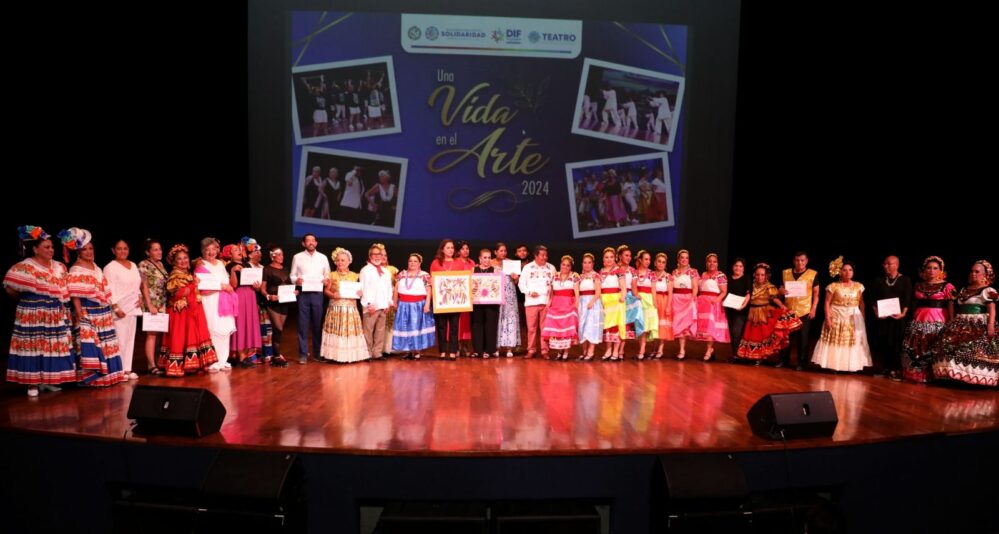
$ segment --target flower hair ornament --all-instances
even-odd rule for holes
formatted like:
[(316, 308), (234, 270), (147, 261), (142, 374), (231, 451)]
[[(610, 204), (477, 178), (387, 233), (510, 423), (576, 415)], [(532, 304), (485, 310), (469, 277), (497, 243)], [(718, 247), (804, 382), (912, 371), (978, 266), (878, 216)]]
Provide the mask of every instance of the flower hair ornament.
[(69, 263), (69, 251), (79, 251), (91, 241), (92, 236), (89, 231), (76, 227), (71, 227), (56, 234), (63, 246), (63, 256), (65, 261)]
[(49, 234), (44, 231), (42, 227), (27, 225), (25, 226), (21, 226), (17, 228), (19, 235), (19, 239), (22, 241), (30, 241), (47, 239), (51, 237)]
[(331, 258), (336, 261), (337, 256), (341, 255), (345, 255), (348, 259), (348, 264), (352, 263), (352, 255), (350, 251), (342, 247), (336, 247), (331, 254)]
[(187, 246), (182, 244), (174, 244), (170, 249), (167, 255), (167, 262), (173, 265), (177, 255), (182, 252), (186, 254), (189, 252)]
[(829, 263), (829, 273), (831, 277), (835, 278), (839, 276), (842, 269), (844, 263), (842, 254)]
[(983, 259), (982, 259), (975, 262), (975, 264), (979, 264), (983, 266), (985, 273), (986, 285), (990, 286), (994, 283), (995, 279), (995, 274), (991, 263)]
[(258, 242), (254, 239), (247, 236), (243, 236), (240, 241), (240, 245), (243, 247), (247, 254), (249, 254), (253, 252), (259, 248)]
[(940, 273), (939, 280), (945, 280), (946, 278), (945, 264), (943, 259), (938, 256), (929, 256), (923, 260), (921, 270), (925, 270), (928, 264), (932, 262), (937, 262), (940, 267)]

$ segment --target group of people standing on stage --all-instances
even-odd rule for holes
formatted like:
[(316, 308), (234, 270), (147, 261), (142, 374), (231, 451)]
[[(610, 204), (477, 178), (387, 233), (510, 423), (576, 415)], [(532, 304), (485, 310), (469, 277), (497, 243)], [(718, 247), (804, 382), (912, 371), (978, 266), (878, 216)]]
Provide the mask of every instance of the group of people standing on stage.
[[(106, 386), (138, 377), (132, 367), (139, 316), (167, 314), (169, 326), (164, 333), (145, 328), (145, 355), (151, 375), (181, 376), (200, 371), (214, 372), (231, 368), (230, 359), (245, 368), (264, 363), (282, 367), (288, 364), (279, 351), (277, 340), (287, 315), (287, 304), (278, 303), (277, 286), (291, 282), (283, 267), (283, 252), (276, 246), (269, 247), (270, 264), (262, 265), (262, 250), (251, 237), (223, 248), (213, 237), (201, 241), (201, 257), (192, 261), (186, 245), (174, 245), (165, 256), (160, 242), (147, 240), (144, 247), (146, 258), (137, 265), (129, 260), (130, 247), (123, 239), (111, 243), (114, 259), (102, 269), (96, 265), (91, 232), (73, 226), (54, 237), (35, 225), (18, 228), (25, 258), (8, 270), (4, 278), (4, 289), (18, 301), (7, 369), (7, 380), (28, 385), (28, 396), (36, 397), (40, 390), (56, 390), (63, 384)], [(249, 268), (262, 268), (262, 281), (240, 286), (241, 270)], [(56, 239), (61, 244), (66, 265), (54, 259)], [(200, 280), (210, 278), (218, 283), (212, 288), (199, 288)]]
[[(885, 277), (876, 279), (865, 306), (865, 286), (854, 280), (854, 265), (840, 258), (830, 264), (831, 282), (822, 300), (817, 271), (808, 268), (808, 255), (797, 252), (792, 267), (781, 271), (779, 286), (771, 282), (771, 266), (759, 262), (747, 273), (745, 259), (735, 259), (730, 277), (720, 270), (718, 254), (707, 254), (703, 273), (691, 266), (689, 251), (679, 250), (673, 271), (665, 253), (634, 252), (626, 245), (581, 255), (578, 272), (573, 256), (561, 256), (557, 267), (548, 262), (548, 248), (539, 244), (529, 260), (526, 245), (516, 247), (520, 272), (502, 272), (509, 251), (503, 242), (472, 255), (468, 242), (441, 241), (427, 271), (421, 254), (408, 254), (404, 271), (391, 266), (385, 246), (376, 242), (368, 248), (365, 266), (352, 272), (353, 253), (337, 247), (328, 258), (317, 250), (318, 238), (308, 233), (286, 272), (282, 249), (272, 244), (265, 251), (250, 237), (224, 247), (212, 237), (201, 240), (201, 257), (192, 261), (186, 245), (173, 245), (165, 256), (158, 241), (146, 241), (146, 258), (137, 266), (128, 260), (129, 246), (122, 240), (113, 243), (114, 260), (101, 270), (95, 264), (90, 232), (74, 227), (58, 235), (69, 269), (54, 259), (53, 238), (38, 227), (19, 228), (27, 258), (10, 268), (3, 281), (8, 294), (19, 300), (7, 371), (7, 380), (27, 384), (30, 396), (68, 382), (105, 386), (131, 378), (137, 315), (167, 313), (170, 322), (167, 333), (146, 332), (146, 359), (152, 374), (178, 375), (261, 364), (288, 365), (278, 346), (289, 308), (279, 289), (289, 290), (298, 304), (299, 361), (355, 362), (397, 353), (416, 359), (436, 344), (441, 359), (456, 359), (461, 352), (472, 357), (509, 357), (523, 344), (527, 358), (566, 360), (572, 347), (580, 344), (579, 360), (590, 361), (603, 344), (602, 361), (623, 361), (626, 340), (638, 342), (637, 360), (663, 358), (665, 341), (679, 341), (678, 359), (685, 359), (688, 339), (707, 343), (702, 360), (714, 359), (715, 343), (731, 343), (734, 361), (789, 363), (795, 346), (799, 370), (807, 359), (809, 323), (816, 318), (820, 301), (824, 307), (823, 330), (810, 359), (815, 365), (839, 371), (857, 371), (872, 365), (872, 345), (888, 375), (924, 382), (936, 377), (996, 387), (999, 376), (999, 341), (996, 337), (994, 273), (989, 261), (974, 262), (966, 287), (958, 291), (946, 281), (943, 259), (933, 256), (922, 262), (922, 282), (914, 285), (898, 271), (899, 259), (891, 255), (884, 262)], [(432, 313), (433, 272), (503, 273), (503, 304), (477, 305), (468, 313)], [(898, 310), (879, 314), (878, 306), (897, 298)], [(246, 269), (262, 269), (259, 277), (241, 284)], [(527, 339), (521, 344), (521, 316), (526, 320)], [(864, 318), (873, 325), (870, 345)]]
[[(387, 110), (390, 89), (386, 80), (385, 72), (380, 73), (380, 78), (376, 81), (370, 69), (364, 79), (354, 80), (346, 77), (339, 81), (322, 75), (315, 77), (304, 76), (300, 78), (311, 102), (312, 118), (312, 137), (331, 134), (381, 128), (386, 127), (383, 118)], [(305, 100), (298, 104), (304, 108), (309, 105)]]

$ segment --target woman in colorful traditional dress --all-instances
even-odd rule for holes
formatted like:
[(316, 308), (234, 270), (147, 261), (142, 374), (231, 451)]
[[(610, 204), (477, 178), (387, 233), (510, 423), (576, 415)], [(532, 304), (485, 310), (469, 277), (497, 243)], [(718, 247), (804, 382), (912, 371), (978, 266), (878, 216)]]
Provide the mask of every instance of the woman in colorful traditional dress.
[(683, 360), (685, 356), (685, 346), (687, 339), (695, 337), (697, 333), (697, 310), (696, 301), (699, 285), (699, 275), (696, 269), (691, 268), (689, 262), (689, 252), (683, 249), (678, 252), (677, 259), (677, 267), (673, 272), (673, 290), (671, 303), (673, 335), (679, 339), (679, 351), (675, 358)]
[(328, 362), (351, 363), (370, 359), (370, 353), (363, 332), (361, 319), (358, 309), (358, 299), (342, 298), (339, 290), (340, 282), (360, 282), (359, 274), (349, 270), (349, 266), (352, 262), (352, 255), (348, 250), (338, 247), (330, 254), (337, 269), (329, 275), (330, 282), (324, 289), (326, 297), (330, 299), (324, 322), (321, 349), (321, 357)]
[(748, 301), (748, 314), (744, 329), (740, 337), (740, 343), (735, 355), (738, 358), (755, 361), (757, 366), (767, 358), (778, 353), (789, 345), (789, 332), (801, 328), (801, 321), (781, 302), (779, 289), (770, 282), (771, 268), (767, 263), (759, 263), (754, 267), (753, 280)]
[(577, 284), (578, 304), (578, 339), (582, 345), (580, 359), (586, 361), (593, 359), (595, 347), (603, 341), (604, 325), (603, 308), (601, 300), (601, 276), (594, 270), (595, 258), (591, 253), (584, 253), (582, 260), (582, 271)]
[(577, 343), (578, 327), (578, 315), (576, 303), (579, 299), (578, 289), (579, 275), (572, 270), (574, 263), (572, 256), (566, 255), (560, 259), (560, 269), (552, 281), (552, 289), (545, 317), (541, 335), (548, 340), (549, 348), (555, 352), (554, 359), (568, 360), (568, 352), (572, 345)]
[(17, 301), (12, 337), (10, 342), (6, 376), (8, 381), (28, 385), (27, 396), (37, 397), (40, 389), (57, 392), (59, 384), (75, 382), (77, 378), (72, 343), (70, 316), (66, 305), (69, 301), (65, 266), (54, 259), (54, 247), (51, 237), (39, 226), (21, 226), (18, 230), (22, 246), (22, 255), (32, 254), (8, 270), (3, 281), (5, 291)]
[(658, 340), (658, 346), (652, 357), (656, 359), (662, 359), (665, 341), (674, 341), (671, 305), (673, 288), (672, 277), (667, 271), (668, 259), (666, 253), (658, 253), (655, 258), (655, 270), (652, 274), (656, 315), (658, 326), (657, 334)]
[(238, 302), (224, 262), (218, 258), (220, 251), (220, 242), (213, 237), (205, 237), (200, 243), (202, 256), (194, 262), (193, 272), (200, 278), (211, 276), (220, 289), (201, 290), (202, 305), (218, 360), (214, 365), (217, 370), (230, 370), (232, 365), (228, 362), (231, 347), (230, 338), (236, 329), (235, 316)]
[(600, 277), (601, 299), (604, 312), (604, 341), (606, 345), (606, 350), (601, 360), (619, 361), (623, 359), (622, 354), (623, 343), (627, 338), (627, 329), (625, 321), (626, 314), (625, 305), (626, 296), (625, 275), (621, 270), (617, 262), (617, 253), (614, 248), (606, 247), (603, 252), (602, 258), (603, 266), (599, 273)]
[(933, 377), (932, 366), (934, 357), (933, 348), (947, 321), (954, 316), (954, 300), (957, 293), (955, 287), (946, 281), (945, 264), (939, 256), (930, 256), (923, 261), (921, 272), (922, 282), (914, 286), (914, 311), (912, 320), (907, 328), (903, 342), (902, 365), (903, 378), (917, 382), (927, 382)]
[(112, 307), (115, 317), (114, 327), (118, 338), (122, 366), (126, 378), (131, 380), (138, 379), (138, 375), (133, 371), (133, 362), (137, 322), (137, 318), (142, 314), (143, 299), (142, 292), (142, 277), (138, 267), (128, 259), (130, 246), (123, 240), (118, 240), (113, 247), (114, 259), (104, 267), (103, 273), (112, 297)]
[(230, 251), (228, 259), (224, 253), (222, 257), (228, 260), (226, 268), (229, 273), (229, 284), (235, 288), (235, 294), (237, 298), (237, 309), (235, 317), (236, 331), (231, 335), (230, 342), (231, 350), (238, 355), (239, 365), (244, 368), (254, 368), (258, 362), (263, 363), (260, 359), (263, 347), (260, 324), (260, 312), (255, 299), (260, 286), (260, 282), (255, 282), (251, 285), (241, 285), (242, 270), (251, 267), (244, 257), (247, 250), (256, 250), (257, 246), (256, 240), (245, 236), (242, 242), (226, 246)]
[[(512, 349), (520, 344), (520, 324), (517, 293), (517, 284), (520, 275), (511, 273), (504, 273), (504, 302), (499, 309), (499, 321), (497, 339), (497, 349), (496, 356), (498, 357), (502, 349), (506, 349), (506, 358), (513, 357)], [(497, 242), (494, 248), (495, 257), (493, 265), (502, 271), (503, 261), (508, 258), (508, 249), (506, 244), (502, 242)]]
[(815, 348), (811, 361), (824, 368), (840, 371), (859, 371), (872, 364), (872, 358), (867, 338), (864, 320), (863, 285), (853, 281), (854, 269), (852, 262), (844, 262), (840, 256), (830, 264), (830, 275), (835, 278), (838, 274), (840, 280), (829, 285), (826, 290), (826, 297), (824, 305), (825, 317), (820, 339)]
[[(75, 260), (67, 275), (67, 286), (73, 309), (74, 343), (77, 354), (77, 379), (82, 385), (97, 386), (108, 386), (128, 379), (122, 368), (119, 343), (115, 327), (115, 314), (112, 310), (112, 294), (107, 280), (95, 262), (94, 248), (89, 231), (73, 227), (59, 234), (65, 252), (72, 251)], [(119, 309), (116, 303), (113, 308)]]
[(999, 386), (999, 339), (996, 335), (996, 304), (999, 294), (991, 285), (995, 282), (995, 274), (992, 266), (987, 260), (978, 260), (972, 266), (967, 285), (957, 294), (957, 314), (949, 321), (941, 332), (934, 348), (933, 373), (935, 378), (956, 380), (975, 385), (994, 387)]
[(707, 342), (707, 348), (703, 357), (703, 361), (709, 361), (713, 358), (714, 348), (714, 342), (728, 343), (730, 339), (727, 319), (722, 303), (727, 294), (727, 287), (728, 281), (726, 275), (718, 269), (718, 254), (711, 253), (706, 256), (706, 270), (700, 276), (697, 300), (697, 338)]
[(411, 253), (408, 258), (406, 270), (398, 273), (396, 277), (395, 292), (396, 311), (393, 327), (393, 341), (392, 350), (396, 352), (405, 352), (407, 358), (419, 359), (423, 350), (434, 345), (436, 328), (429, 298), (431, 291), (431, 276), (421, 269), (423, 257), (417, 253)]
[(260, 358), (257, 363), (274, 364), (273, 358), (276, 356), (273, 333), (273, 326), (266, 311), (267, 297), (264, 277), (266, 266), (262, 263), (263, 249), (254, 239), (244, 236), (241, 241), (246, 254), (246, 260), (248, 268), (260, 269), (262, 274), (261, 282), (254, 285), (254, 295), (257, 308), (257, 313), (261, 343)]
[[(616, 250), (618, 265), (620, 271), (624, 277), (626, 292), (625, 300), (626, 304), (626, 339), (639, 339), (645, 334), (645, 316), (642, 307), (642, 301), (634, 294), (634, 279), (637, 271), (631, 266), (632, 253), (628, 245), (620, 245)], [(622, 352), (621, 357), (625, 357)]]
[(636, 259), (636, 267), (632, 287), (632, 291), (641, 304), (642, 320), (644, 333), (636, 336), (640, 342), (637, 358), (640, 362), (646, 355), (646, 345), (648, 340), (659, 340), (659, 332), (658, 328), (659, 322), (654, 296), (654, 273), (650, 270), (651, 256), (646, 250), (639, 250)]
[[(153, 315), (160, 313), (167, 313), (169, 294), (166, 287), (169, 276), (169, 272), (163, 263), (163, 249), (161, 243), (152, 239), (147, 239), (144, 246), (146, 258), (139, 263), (138, 267), (142, 280), (141, 288), (143, 303), (143, 312)], [(150, 375), (162, 375), (164, 370), (157, 366), (156, 359), (161, 336), (159, 332), (147, 331), (145, 335), (145, 355)]]
[(169, 330), (164, 335), (158, 365), (169, 377), (182, 377), (186, 374), (192, 374), (203, 370), (216, 372), (220, 369), (215, 365), (218, 361), (202, 303), (202, 298), (198, 288), (199, 279), (190, 272), (190, 259), (186, 245), (179, 244), (172, 246), (166, 258), (172, 267), (166, 286), (168, 297), (167, 306), (169, 317)]

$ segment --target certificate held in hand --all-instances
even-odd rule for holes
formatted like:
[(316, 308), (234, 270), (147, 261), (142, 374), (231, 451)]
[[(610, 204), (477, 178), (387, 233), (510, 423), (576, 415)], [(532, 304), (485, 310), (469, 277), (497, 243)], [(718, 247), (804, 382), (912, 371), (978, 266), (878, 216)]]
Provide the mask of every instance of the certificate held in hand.
[(360, 282), (340, 281), (338, 285), (339, 298), (346, 299), (360, 299), (360, 294), (361, 286)]
[(788, 297), (807, 297), (807, 281), (785, 281), (784, 286), (787, 292), (785, 296)]
[(502, 270), (504, 274), (511, 275), (521, 275), (522, 265), (520, 260), (514, 260), (504, 259), (503, 261)]
[(262, 282), (263, 268), (244, 268), (240, 272), (240, 286), (251, 286)]
[(317, 278), (313, 279), (307, 278), (303, 279), (302, 292), (322, 292), (324, 288), (323, 285), (323, 278)]
[(277, 291), (278, 303), (287, 303), (296, 302), (295, 287), (294, 285), (279, 285)]
[(894, 298), (878, 300), (877, 302), (878, 318), (884, 318), (889, 317), (901, 313), (900, 302), (899, 298)]
[(215, 274), (209, 273), (198, 273), (197, 275), (199, 282), (198, 289), (202, 291), (217, 291), (221, 290), (221, 285), (222, 281)]
[(159, 313), (154, 315), (148, 312), (142, 314), (142, 330), (145, 332), (169, 332), (169, 315), (166, 313)]
[(723, 302), (724, 307), (738, 310), (742, 307), (748, 296), (744, 296), (736, 295), (729, 293), (726, 297)]

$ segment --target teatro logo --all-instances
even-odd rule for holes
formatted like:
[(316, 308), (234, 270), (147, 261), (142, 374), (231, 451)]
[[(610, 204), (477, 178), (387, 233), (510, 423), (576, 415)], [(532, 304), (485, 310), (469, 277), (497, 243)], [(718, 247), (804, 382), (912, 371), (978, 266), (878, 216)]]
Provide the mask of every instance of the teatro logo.
[(540, 40), (541, 36), (539, 32), (535, 31), (531, 31), (528, 36), (529, 41), (532, 43), (536, 43)]

